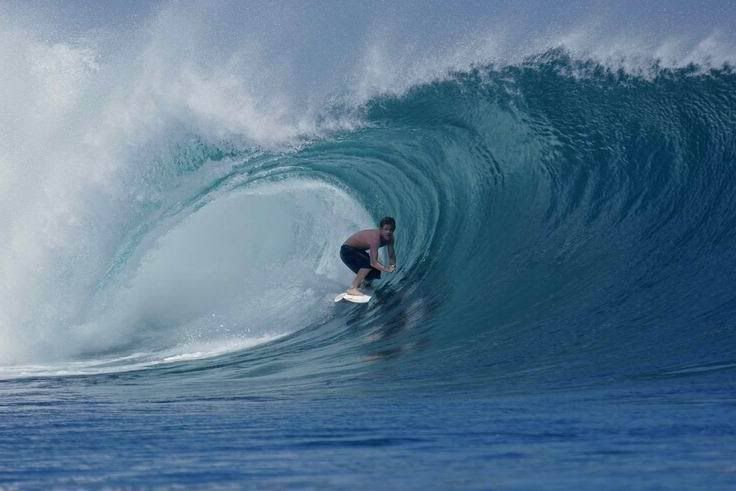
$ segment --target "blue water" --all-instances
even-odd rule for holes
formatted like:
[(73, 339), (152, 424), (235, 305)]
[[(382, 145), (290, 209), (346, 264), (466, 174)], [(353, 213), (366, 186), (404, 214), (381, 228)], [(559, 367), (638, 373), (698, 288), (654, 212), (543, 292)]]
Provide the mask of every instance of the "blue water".
[[(502, 59), (475, 49), (433, 64), (421, 58), (413, 66), (370, 50), (336, 86), (334, 71), (346, 74), (339, 56), (295, 80), (280, 73), (268, 49), (253, 55), (246, 41), (226, 57), (211, 24), (197, 24), (173, 6), (154, 11), (132, 41), (105, 36), (44, 38), (22, 22), (0, 24), (7, 73), (0, 80), (9, 93), (0, 175), (3, 244), (0, 266), (0, 488), (86, 488), (535, 489), (733, 489), (736, 485), (736, 292), (736, 73), (711, 38), (708, 57), (695, 50), (678, 62), (632, 51), (611, 57), (555, 43)], [(344, 238), (386, 215), (395, 216), (398, 270), (377, 282), (368, 306), (332, 302), (352, 279), (337, 255)], [(316, 30), (301, 48), (325, 41)], [(192, 21), (191, 40), (180, 33)]]

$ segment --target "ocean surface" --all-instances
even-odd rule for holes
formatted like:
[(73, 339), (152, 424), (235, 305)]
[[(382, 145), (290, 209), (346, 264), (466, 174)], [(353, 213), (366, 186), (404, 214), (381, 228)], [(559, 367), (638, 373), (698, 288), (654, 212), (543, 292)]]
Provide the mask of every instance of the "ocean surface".
[[(717, 25), (736, 17), (728, 2), (710, 4), (710, 18), (675, 1), (670, 11), (638, 11), (633, 25), (622, 21), (627, 12), (595, 3), (568, 9), (530, 2), (492, 4), (314, 2), (189, 4), (135, 2), (103, 9), (84, 2), (5, 4), (0, 20), (0, 419), (0, 489), (148, 488), (369, 489), (735, 489), (736, 479), (736, 102), (735, 41)], [(339, 259), (339, 247), (349, 234), (395, 216), (398, 269), (375, 284), (368, 305), (332, 302), (353, 277)], [(555, 20), (542, 35), (527, 18), (533, 14)]]

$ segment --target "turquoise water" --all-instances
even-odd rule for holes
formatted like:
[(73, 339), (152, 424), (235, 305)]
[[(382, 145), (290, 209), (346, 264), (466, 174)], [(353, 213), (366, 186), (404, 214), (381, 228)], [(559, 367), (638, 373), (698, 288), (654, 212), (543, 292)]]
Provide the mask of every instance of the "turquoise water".
[[(10, 92), (0, 188), (4, 207), (0, 331), (0, 486), (23, 488), (76, 487), (373, 488), (379, 483), (393, 489), (732, 488), (736, 483), (733, 378), (736, 356), (734, 276), (736, 127), (736, 77), (729, 63), (709, 56), (673, 63), (637, 52), (610, 58), (553, 43), (503, 60), (476, 50), (431, 66), (420, 56), (407, 66), (371, 45), (343, 87), (321, 94), (301, 71), (297, 81), (278, 73), (266, 50), (255, 55), (246, 39), (227, 56), (208, 23), (195, 21), (190, 40), (178, 34), (187, 17), (171, 6), (148, 14), (144, 29), (120, 46), (116, 37), (56, 42), (19, 27), (3, 29), (4, 57), (15, 73), (0, 79)], [(397, 273), (383, 275), (368, 306), (332, 302), (352, 278), (337, 254), (345, 237), (389, 214), (396, 218)]]

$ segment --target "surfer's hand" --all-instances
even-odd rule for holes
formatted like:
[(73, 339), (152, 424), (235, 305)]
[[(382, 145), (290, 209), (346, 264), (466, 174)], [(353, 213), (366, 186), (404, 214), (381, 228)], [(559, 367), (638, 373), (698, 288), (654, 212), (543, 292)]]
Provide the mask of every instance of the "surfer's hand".
[(390, 272), (394, 272), (396, 268), (396, 266), (392, 264), (393, 265), (389, 265), (387, 271)]

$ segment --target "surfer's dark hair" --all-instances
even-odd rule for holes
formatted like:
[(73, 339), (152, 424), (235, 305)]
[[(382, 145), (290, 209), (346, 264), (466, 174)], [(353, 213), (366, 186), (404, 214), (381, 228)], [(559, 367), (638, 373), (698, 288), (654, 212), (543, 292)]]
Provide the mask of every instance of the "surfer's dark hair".
[(390, 225), (394, 230), (396, 227), (396, 223), (394, 218), (392, 217), (386, 217), (382, 218), (379, 224), (380, 229), (381, 228), (385, 225)]

